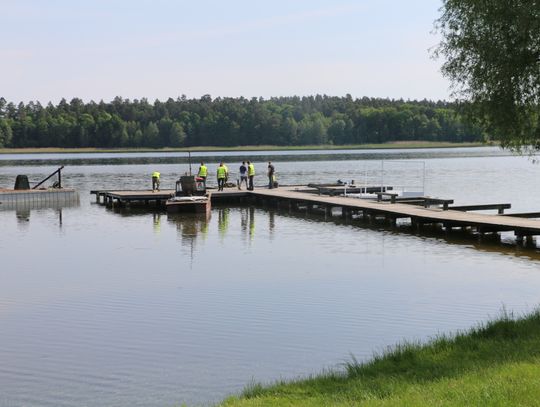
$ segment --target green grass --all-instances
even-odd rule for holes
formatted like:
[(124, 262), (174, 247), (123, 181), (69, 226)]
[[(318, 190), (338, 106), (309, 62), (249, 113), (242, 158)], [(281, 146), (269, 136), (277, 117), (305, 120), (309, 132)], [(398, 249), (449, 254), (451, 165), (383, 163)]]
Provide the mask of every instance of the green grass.
[(252, 146), (237, 146), (231, 147), (205, 146), (185, 148), (161, 148), (157, 149), (141, 148), (59, 148), (55, 147), (39, 148), (0, 148), (0, 154), (19, 154), (42, 153), (97, 153), (110, 152), (114, 153), (133, 152), (210, 152), (214, 151), (218, 152), (223, 151), (283, 151), (306, 150), (326, 150), (349, 149), (395, 149), (418, 148), (441, 148), (464, 147), (476, 147), (489, 145), (482, 143), (460, 143), (440, 142), (418, 141), (410, 141), (408, 142), (393, 142), (377, 144), (332, 145), (314, 145), (292, 146), (274, 146), (270, 145)]
[(268, 386), (252, 384), (239, 396), (231, 397), (224, 401), (220, 406), (441, 406), (540, 406), (540, 310), (517, 320), (505, 313), (499, 319), (455, 336), (440, 336), (426, 344), (406, 343), (397, 346), (363, 364), (354, 360), (344, 366), (343, 371), (328, 372), (303, 380), (281, 382)]

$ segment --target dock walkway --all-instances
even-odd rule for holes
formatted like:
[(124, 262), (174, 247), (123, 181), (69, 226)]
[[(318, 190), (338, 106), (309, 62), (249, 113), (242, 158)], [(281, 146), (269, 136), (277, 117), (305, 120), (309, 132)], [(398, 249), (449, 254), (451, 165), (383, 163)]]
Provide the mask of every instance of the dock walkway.
[(351, 198), (342, 196), (337, 197), (308, 194), (301, 190), (272, 189), (256, 190), (255, 195), (271, 199), (284, 200), (292, 202), (302, 202), (319, 206), (325, 206), (328, 210), (334, 207), (341, 207), (345, 212), (350, 211), (362, 212), (368, 216), (383, 216), (391, 220), (402, 218), (409, 218), (414, 225), (431, 224), (438, 223), (447, 228), (458, 227), (474, 227), (481, 233), (504, 231), (513, 231), (517, 237), (540, 235), (540, 220), (514, 216), (508, 216), (474, 213), (458, 210), (436, 208), (432, 207), (428, 208), (398, 202), (392, 203), (387, 201), (379, 202), (375, 200)]
[[(425, 224), (439, 224), (448, 230), (455, 228), (471, 228), (481, 234), (508, 231), (514, 232), (518, 242), (528, 236), (540, 235), (540, 220), (532, 218), (532, 214), (526, 214), (522, 217), (517, 214), (503, 214), (501, 208), (509, 208), (508, 204), (490, 205), (499, 210), (499, 214), (488, 214), (469, 212), (466, 207), (461, 206), (454, 210), (446, 205), (429, 206), (428, 204), (452, 200), (440, 200), (427, 197), (420, 197), (414, 201), (415, 205), (394, 200), (361, 199), (345, 196), (322, 195), (312, 188), (305, 186), (292, 186), (273, 189), (258, 188), (253, 191), (243, 191), (232, 189), (221, 191), (212, 191), (212, 203), (218, 203), (239, 202), (247, 200), (271, 203), (281, 207), (285, 205), (291, 208), (297, 209), (301, 207), (309, 211), (317, 208), (331, 215), (334, 208), (341, 208), (342, 216), (347, 217), (360, 214), (364, 219), (383, 218), (395, 224), (397, 219), (408, 218), (413, 226), (419, 229)], [(91, 191), (96, 197), (97, 202), (113, 206), (117, 203), (123, 205), (133, 202), (143, 202), (147, 204), (152, 201), (159, 205), (163, 203), (174, 194), (174, 190), (166, 190), (154, 192), (150, 191)], [(470, 205), (470, 210), (477, 210), (479, 206)], [(429, 207), (418, 206), (418, 202), (423, 202)]]

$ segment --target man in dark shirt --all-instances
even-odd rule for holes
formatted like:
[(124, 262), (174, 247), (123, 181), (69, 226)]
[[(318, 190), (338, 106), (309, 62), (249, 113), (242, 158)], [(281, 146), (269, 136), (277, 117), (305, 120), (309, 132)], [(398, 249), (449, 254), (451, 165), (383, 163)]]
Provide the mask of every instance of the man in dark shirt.
[(245, 161), (243, 161), (241, 167), (240, 165), (239, 172), (240, 180), (238, 186), (238, 187), (241, 191), (242, 183), (244, 182), (246, 186), (246, 190), (248, 188), (248, 184), (247, 167)]
[(269, 160), (268, 165), (268, 173), (267, 171), (269, 182), (269, 189), (272, 189), (274, 185), (274, 175), (275, 169), (271, 162)]

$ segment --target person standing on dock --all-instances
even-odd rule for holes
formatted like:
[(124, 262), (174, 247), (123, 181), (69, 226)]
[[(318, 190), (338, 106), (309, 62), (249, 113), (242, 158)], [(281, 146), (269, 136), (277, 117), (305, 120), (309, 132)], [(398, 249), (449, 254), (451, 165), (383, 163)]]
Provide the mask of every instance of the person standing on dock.
[(206, 183), (206, 181), (208, 170), (203, 161), (202, 163), (201, 161), (198, 173), (198, 177), (203, 179), (203, 182)]
[(247, 168), (246, 163), (247, 162), (243, 161), (239, 169), (239, 174), (240, 178), (238, 186), (238, 189), (241, 190), (242, 188), (242, 183), (245, 183), (246, 187), (247, 190), (248, 188), (248, 183)]
[(160, 185), (160, 172), (154, 171), (152, 174), (152, 192), (155, 192), (155, 190), (159, 191)]
[(224, 162), (221, 162), (217, 170), (218, 192), (219, 191), (223, 191), (224, 186), (227, 173), (226, 168), (223, 163)]
[(268, 188), (271, 189), (273, 188), (274, 184), (274, 177), (275, 169), (270, 160), (268, 163), (268, 169), (267, 173), (269, 181)]
[(253, 180), (255, 175), (255, 171), (254, 164), (249, 161), (247, 162), (248, 166), (248, 177), (249, 181), (248, 190), (252, 190), (251, 191), (254, 189)]

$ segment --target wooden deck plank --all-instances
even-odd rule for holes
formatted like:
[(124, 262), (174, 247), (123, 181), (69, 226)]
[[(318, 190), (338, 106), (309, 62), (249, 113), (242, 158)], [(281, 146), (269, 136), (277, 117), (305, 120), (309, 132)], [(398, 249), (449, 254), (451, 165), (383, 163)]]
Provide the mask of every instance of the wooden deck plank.
[(106, 192), (109, 196), (117, 197), (123, 199), (132, 199), (145, 198), (166, 199), (171, 196), (176, 192), (173, 190), (167, 190), (155, 191), (149, 190), (133, 191), (125, 190), (127, 191), (121, 190), (118, 191), (112, 190)]

